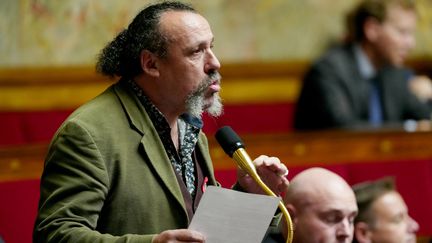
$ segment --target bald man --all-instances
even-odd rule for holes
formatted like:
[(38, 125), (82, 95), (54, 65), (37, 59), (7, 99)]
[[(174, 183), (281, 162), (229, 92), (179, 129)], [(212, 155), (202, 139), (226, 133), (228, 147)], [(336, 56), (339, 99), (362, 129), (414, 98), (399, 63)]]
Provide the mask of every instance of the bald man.
[(353, 238), (353, 223), (358, 211), (355, 196), (351, 188), (342, 177), (328, 170), (321, 168), (310, 168), (300, 173), (292, 179), (284, 200), (293, 222), (294, 226), (294, 243), (306, 243), (311, 242), (316, 243), (351, 242)]

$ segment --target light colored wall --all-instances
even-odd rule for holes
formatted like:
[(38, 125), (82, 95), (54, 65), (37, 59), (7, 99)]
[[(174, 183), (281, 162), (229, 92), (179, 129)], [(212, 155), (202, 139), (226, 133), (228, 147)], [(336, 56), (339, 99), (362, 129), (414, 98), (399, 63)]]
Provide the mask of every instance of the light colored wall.
[[(343, 24), (344, 14), (359, 0), (192, 0), (188, 0), (209, 20), (216, 38), (215, 51), (222, 63), (267, 61), (310, 60), (320, 54), (330, 40), (340, 39), (343, 34)], [(0, 0), (0, 67), (47, 66), (93, 65), (100, 49), (128, 24), (138, 11), (148, 3), (154, 1), (130, 0), (126, 1), (110, 0)], [(417, 0), (421, 17), (417, 34), (418, 44), (413, 54), (414, 57), (428, 58), (432, 56), (432, 0)]]

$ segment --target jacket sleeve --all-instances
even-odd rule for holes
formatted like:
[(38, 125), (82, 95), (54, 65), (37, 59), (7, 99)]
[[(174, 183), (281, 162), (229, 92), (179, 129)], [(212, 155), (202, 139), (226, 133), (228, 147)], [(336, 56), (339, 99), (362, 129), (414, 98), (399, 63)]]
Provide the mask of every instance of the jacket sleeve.
[(130, 235), (116, 236), (101, 233), (96, 230), (99, 217), (110, 188), (110, 182), (106, 166), (97, 145), (89, 132), (78, 123), (72, 121), (63, 126), (56, 135), (51, 144), (46, 158), (44, 170), (41, 180), (41, 190), (38, 213), (33, 232), (33, 242), (151, 242), (153, 235)]

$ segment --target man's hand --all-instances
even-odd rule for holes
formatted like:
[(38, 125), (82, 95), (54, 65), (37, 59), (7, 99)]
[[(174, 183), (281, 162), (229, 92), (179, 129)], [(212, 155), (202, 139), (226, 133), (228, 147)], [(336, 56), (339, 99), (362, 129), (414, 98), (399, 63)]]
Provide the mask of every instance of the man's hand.
[(412, 93), (414, 93), (421, 101), (426, 102), (429, 100), (432, 100), (432, 81), (426, 76), (415, 76), (409, 80), (409, 87)]
[[(285, 192), (288, 187), (289, 182), (286, 176), (288, 174), (288, 170), (284, 164), (280, 162), (279, 158), (262, 155), (253, 161), (256, 168), (258, 174), (262, 180), (275, 194), (279, 196)], [(246, 191), (251, 193), (262, 194), (266, 194), (256, 182), (248, 175), (242, 170), (238, 168), (237, 173), (237, 178), (238, 182), (242, 188)]]
[(205, 236), (200, 233), (196, 231), (185, 229), (177, 229), (175, 230), (170, 230), (164, 231), (157, 235), (153, 237), (152, 243), (168, 243), (185, 242), (189, 242), (204, 243), (205, 241)]

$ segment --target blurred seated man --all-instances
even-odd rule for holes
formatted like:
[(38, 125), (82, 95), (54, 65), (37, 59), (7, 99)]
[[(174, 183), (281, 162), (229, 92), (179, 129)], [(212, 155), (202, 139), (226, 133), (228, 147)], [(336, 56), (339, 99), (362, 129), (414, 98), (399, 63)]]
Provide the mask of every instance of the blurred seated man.
[(358, 211), (354, 193), (349, 185), (338, 175), (328, 170), (321, 168), (310, 168), (296, 175), (291, 181), (284, 198), (284, 201), (292, 219), (294, 227), (294, 232), (293, 243), (336, 242), (352, 242), (353, 237), (354, 221)]
[(347, 18), (348, 28), (350, 37), (346, 43), (334, 46), (313, 64), (304, 77), (302, 90), (297, 105), (294, 124), (295, 128), (300, 130), (313, 129), (381, 127), (385, 125), (401, 124), (406, 120), (430, 120), (432, 106), (430, 101), (432, 96), (432, 83), (428, 77), (416, 78), (412, 71), (403, 67), (405, 61), (410, 51), (415, 45), (415, 32), (417, 16), (413, 0), (363, 0)]
[(359, 213), (355, 220), (355, 238), (354, 242), (363, 243), (401, 243), (416, 242), (416, 233), (419, 229), (419, 225), (414, 219), (409, 216), (407, 206), (401, 196), (396, 190), (392, 178), (385, 178), (372, 182), (365, 182), (353, 186), (359, 209)]

